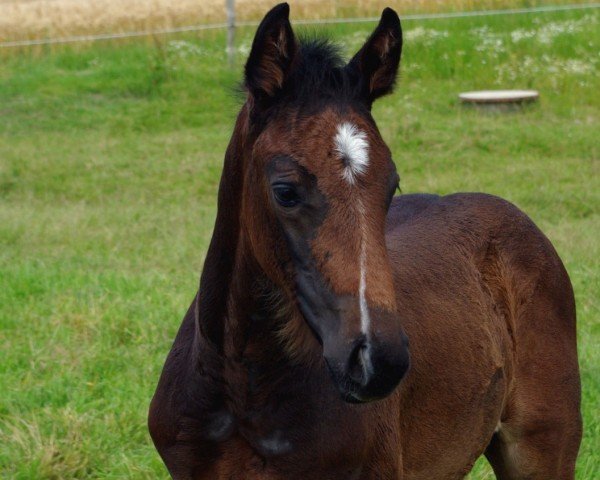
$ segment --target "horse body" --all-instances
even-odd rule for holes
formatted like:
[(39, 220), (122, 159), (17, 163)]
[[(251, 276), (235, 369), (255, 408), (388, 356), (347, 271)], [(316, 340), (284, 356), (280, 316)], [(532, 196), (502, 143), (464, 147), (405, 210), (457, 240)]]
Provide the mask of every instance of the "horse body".
[[(577, 362), (572, 350), (575, 341), (574, 302), (568, 277), (547, 239), (519, 210), (498, 198), (479, 194), (464, 194), (445, 197), (406, 195), (394, 199), (387, 221), (387, 244), (394, 267), (398, 301), (402, 307), (405, 329), (415, 346), (411, 349), (411, 369), (395, 393), (379, 402), (356, 406), (341, 403), (322, 362), (315, 363), (309, 373), (299, 371), (265, 332), (256, 332), (249, 344), (255, 355), (229, 367), (244, 370), (241, 384), (229, 385), (239, 399), (239, 390), (247, 390), (246, 402), (238, 406), (238, 417), (227, 418), (224, 437), (206, 441), (207, 409), (190, 408), (190, 387), (195, 380), (179, 375), (179, 386), (162, 381), (156, 395), (177, 392), (182, 396), (172, 396), (160, 423), (170, 425), (174, 432), (158, 440), (169, 445), (162, 453), (175, 478), (214, 479), (293, 479), (297, 478), (358, 479), (390, 478), (408, 480), (462, 478), (483, 452), (496, 460), (497, 471), (516, 469), (504, 452), (513, 448), (511, 459), (518, 462), (521, 447), (526, 469), (548, 468), (548, 474), (531, 478), (572, 478), (573, 462), (580, 435), (579, 409), (567, 408), (571, 399), (578, 394)], [(175, 352), (187, 352), (170, 356), (171, 369), (184, 372), (193, 362), (193, 303), (176, 342)], [(554, 376), (546, 357), (546, 348), (553, 348), (552, 357), (569, 373), (563, 377)], [(530, 379), (531, 371), (549, 371), (543, 381)], [(556, 434), (567, 438), (562, 452), (554, 443)], [(530, 446), (528, 433), (538, 437)], [(267, 321), (264, 331), (273, 332)], [(255, 376), (247, 374), (249, 364)], [(540, 455), (530, 455), (537, 447)]]
[(399, 388), (402, 437), (414, 441), (402, 442), (405, 478), (463, 478), (478, 456), (485, 452), (499, 478), (573, 478), (575, 458), (581, 435), (581, 421), (579, 413), (579, 377), (576, 353), (575, 312), (573, 293), (568, 276), (551, 244), (533, 223), (515, 207), (499, 198), (481, 194), (458, 194), (437, 199), (429, 198), (427, 205), (398, 225), (393, 219), (403, 214), (400, 201), (397, 214), (392, 207), (388, 221), (388, 246), (394, 266), (404, 327), (411, 342), (412, 369)]
[(197, 295), (187, 313), (165, 365), (150, 409), (149, 428), (155, 444), (173, 478), (180, 480), (221, 479), (270, 480), (293, 479), (352, 479), (445, 480), (464, 478), (477, 458), (484, 452), (499, 479), (572, 479), (581, 433), (579, 376), (576, 352), (574, 299), (568, 276), (550, 242), (524, 214), (506, 201), (482, 194), (392, 196), (398, 180), (393, 162), (369, 112), (372, 101), (391, 90), (400, 58), (401, 29), (394, 11), (385, 10), (378, 28), (348, 66), (342, 68), (326, 47), (298, 47), (287, 18), (288, 8), (282, 4), (271, 11), (259, 27), (246, 69), (247, 101), (239, 115), (223, 168), (216, 224)]

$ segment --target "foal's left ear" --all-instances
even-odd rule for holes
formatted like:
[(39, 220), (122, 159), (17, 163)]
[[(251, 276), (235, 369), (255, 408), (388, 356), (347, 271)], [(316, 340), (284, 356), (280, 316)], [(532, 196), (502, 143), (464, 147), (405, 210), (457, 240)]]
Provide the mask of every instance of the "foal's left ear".
[(281, 89), (291, 70), (298, 48), (289, 19), (289, 6), (286, 2), (276, 6), (266, 14), (257, 30), (249, 57), (245, 67), (245, 84), (249, 91), (255, 99), (261, 100), (273, 97)]
[(395, 83), (400, 61), (402, 48), (402, 31), (399, 17), (395, 11), (390, 8), (384, 8), (378, 25), (365, 44), (348, 64), (346, 68), (350, 74), (359, 84), (360, 94), (369, 106), (379, 97), (391, 92)]

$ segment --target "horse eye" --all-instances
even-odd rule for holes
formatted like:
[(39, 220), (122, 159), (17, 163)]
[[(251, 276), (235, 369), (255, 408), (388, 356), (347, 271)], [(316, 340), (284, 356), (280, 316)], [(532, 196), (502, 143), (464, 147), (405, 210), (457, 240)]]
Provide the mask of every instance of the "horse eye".
[(273, 190), (276, 201), (282, 206), (288, 208), (296, 206), (300, 201), (299, 196), (294, 186), (289, 184), (276, 184), (273, 186)]

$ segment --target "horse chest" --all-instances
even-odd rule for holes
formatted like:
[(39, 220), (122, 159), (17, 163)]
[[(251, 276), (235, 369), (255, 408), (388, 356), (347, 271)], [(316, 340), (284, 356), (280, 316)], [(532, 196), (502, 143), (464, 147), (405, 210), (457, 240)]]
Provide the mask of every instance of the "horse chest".
[[(280, 389), (273, 389), (266, 393), (254, 386), (250, 388), (243, 402), (239, 399), (227, 401), (227, 408), (211, 416), (211, 443), (216, 446), (216, 453), (212, 459), (204, 464), (197, 479), (274, 479), (315, 478), (348, 479), (359, 478), (366, 460), (370, 433), (365, 427), (368, 421), (359, 407), (351, 407), (341, 402), (336, 391), (331, 387), (309, 382), (293, 388), (284, 382)], [(323, 473), (316, 476), (315, 472)]]
[[(320, 440), (316, 438), (316, 444), (320, 445), (319, 449), (315, 448), (315, 444), (296, 442), (286, 437), (284, 433), (280, 432), (270, 436), (258, 437), (249, 437), (237, 434), (219, 446), (220, 455), (213, 464), (204, 469), (202, 474), (196, 477), (199, 480), (209, 479), (214, 480), (226, 479), (231, 480), (271, 480), (320, 479), (325, 478), (333, 480), (359, 480), (364, 470), (364, 463), (359, 455), (343, 457), (333, 460), (331, 456), (331, 449), (323, 451), (323, 446)], [(330, 443), (335, 443), (333, 439)]]

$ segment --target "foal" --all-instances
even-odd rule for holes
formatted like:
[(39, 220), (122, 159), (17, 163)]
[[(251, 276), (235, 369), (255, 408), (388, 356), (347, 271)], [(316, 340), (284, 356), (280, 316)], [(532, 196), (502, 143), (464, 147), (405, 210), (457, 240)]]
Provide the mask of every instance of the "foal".
[(346, 66), (327, 42), (297, 42), (289, 22), (289, 6), (281, 3), (268, 13), (259, 27), (245, 69), (246, 101), (240, 112), (227, 152), (219, 192), (217, 217), (198, 292), (187, 313), (165, 365), (150, 411), (149, 425), (152, 438), (172, 477), (179, 480), (198, 479), (461, 479), (484, 452), (499, 479), (572, 479), (581, 434), (579, 373), (576, 352), (574, 299), (569, 279), (552, 245), (526, 216), (506, 201), (482, 194), (394, 196), (400, 177), (370, 113), (372, 102), (393, 89), (402, 49), (401, 24), (394, 10), (386, 9), (371, 37)]

